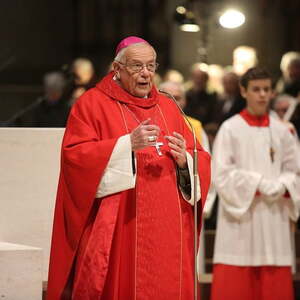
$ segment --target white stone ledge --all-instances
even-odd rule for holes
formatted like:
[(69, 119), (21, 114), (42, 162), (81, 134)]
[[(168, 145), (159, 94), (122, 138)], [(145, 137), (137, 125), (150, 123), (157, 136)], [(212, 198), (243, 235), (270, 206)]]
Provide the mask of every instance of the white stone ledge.
[(0, 242), (0, 299), (11, 300), (22, 300), (26, 299), (35, 300), (42, 300), (42, 249), (34, 247), (4, 242)]
[(6, 251), (22, 251), (26, 250), (35, 251), (41, 251), (42, 249), (40, 248), (24, 245), (17, 244), (5, 242), (0, 241), (0, 250), (1, 252)]
[(53, 216), (59, 174), (60, 160), (60, 148), (62, 139), (64, 132), (64, 128), (0, 128), (0, 229), (0, 241), (8, 241), (13, 243), (29, 245), (43, 249), (43, 279), (47, 280)]

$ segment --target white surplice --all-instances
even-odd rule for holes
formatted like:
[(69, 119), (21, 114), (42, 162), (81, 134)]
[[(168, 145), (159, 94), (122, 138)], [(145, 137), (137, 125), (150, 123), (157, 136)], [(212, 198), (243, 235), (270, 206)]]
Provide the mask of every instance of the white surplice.
[[(297, 146), (295, 140), (284, 124), (270, 116), (270, 127), (263, 127), (251, 126), (238, 114), (224, 122), (217, 135), (214, 146), (213, 157), (213, 176), (215, 185), (220, 198), (214, 256), (214, 263), (244, 266), (274, 265), (279, 266), (291, 266), (293, 257), (292, 250), (292, 241), (290, 227), (290, 220), (296, 221), (299, 213), (300, 193), (300, 173), (297, 162)], [(263, 178), (283, 183), (290, 197), (281, 197), (271, 204), (263, 195), (257, 195), (259, 183)], [(272, 164), (270, 153), (270, 146), (275, 150), (274, 161)]]

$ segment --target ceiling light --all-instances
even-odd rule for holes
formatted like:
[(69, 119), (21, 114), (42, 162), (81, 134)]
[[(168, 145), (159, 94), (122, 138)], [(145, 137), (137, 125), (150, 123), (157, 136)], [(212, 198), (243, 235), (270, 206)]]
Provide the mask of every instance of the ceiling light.
[(191, 23), (189, 24), (184, 24), (180, 25), (180, 29), (183, 31), (188, 32), (198, 32), (200, 30), (199, 25), (195, 24), (191, 24)]
[(186, 12), (186, 8), (183, 6), (179, 6), (176, 8), (176, 12), (180, 14), (185, 14)]
[(180, 22), (180, 26), (179, 26), (182, 31), (189, 32), (198, 32), (200, 29), (199, 25), (195, 22), (195, 20), (194, 15), (190, 12), (189, 11), (186, 15), (186, 17)]
[(236, 28), (244, 24), (245, 20), (245, 15), (239, 11), (234, 9), (229, 9), (224, 12), (224, 13), (219, 19), (219, 23), (220, 23), (222, 27), (231, 29)]

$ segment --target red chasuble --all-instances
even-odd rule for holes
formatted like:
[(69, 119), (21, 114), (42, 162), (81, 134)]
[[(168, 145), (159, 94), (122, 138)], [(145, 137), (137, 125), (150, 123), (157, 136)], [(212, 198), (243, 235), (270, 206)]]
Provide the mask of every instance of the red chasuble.
[[(61, 170), (55, 213), (47, 295), (47, 300), (70, 299), (81, 300), (100, 300), (134, 299), (139, 300), (192, 299), (193, 290), (193, 207), (182, 196), (177, 184), (176, 165), (170, 154), (165, 135), (172, 135), (174, 131), (181, 133), (187, 141), (187, 150), (192, 153), (193, 139), (175, 104), (162, 95), (153, 88), (148, 99), (133, 97), (116, 84), (110, 73), (94, 88), (85, 93), (76, 103), (71, 111), (62, 145)], [(135, 153), (137, 162), (136, 169), (136, 188), (109, 195), (100, 199), (95, 199), (96, 191), (118, 138), (131, 132), (139, 123), (148, 118), (162, 130), (158, 141), (163, 143), (161, 157), (154, 147), (148, 147)], [(197, 144), (199, 159), (199, 174), (201, 190), (201, 207), (203, 207), (210, 183), (210, 156)]]

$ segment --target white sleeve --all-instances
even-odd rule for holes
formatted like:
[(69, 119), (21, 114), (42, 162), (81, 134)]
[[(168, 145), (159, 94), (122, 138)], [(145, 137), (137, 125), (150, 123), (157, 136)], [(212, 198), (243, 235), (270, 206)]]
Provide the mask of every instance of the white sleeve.
[(214, 145), (212, 161), (212, 171), (213, 181), (220, 198), (220, 203), (228, 213), (236, 219), (240, 219), (250, 206), (255, 196), (262, 175), (258, 173), (238, 168), (235, 162), (233, 140), (230, 133), (230, 128), (226, 127), (226, 124), (223, 124), (220, 129), (215, 140)]
[[(192, 205), (194, 204), (194, 185), (193, 166), (193, 159), (190, 153), (188, 152), (186, 152), (187, 156), (187, 163), (189, 171), (190, 180), (191, 184), (191, 195), (186, 195), (180, 187), (179, 185), (179, 187), (181, 192), (184, 199)], [(197, 200), (198, 202), (201, 198), (201, 189), (200, 185), (199, 176), (197, 176), (197, 181), (196, 179), (197, 184), (197, 188), (196, 186), (197, 192)]]
[[(187, 195), (180, 189), (184, 199), (192, 205), (194, 204), (194, 186), (193, 165), (193, 158), (189, 152), (185, 152), (187, 153), (187, 162), (189, 171), (191, 186), (191, 195), (189, 196)], [(202, 140), (201, 145), (206, 152), (210, 153), (209, 141), (207, 135), (202, 127), (201, 134), (201, 138)], [(198, 202), (201, 198), (201, 189), (200, 185), (199, 176), (197, 176), (197, 200)], [(207, 200), (209, 197), (212, 201), (211, 205), (213, 205), (215, 196), (212, 194), (216, 194), (215, 193), (214, 189), (210, 189), (208, 194), (207, 196)]]
[(283, 159), (282, 172), (278, 180), (285, 186), (291, 197), (286, 200), (290, 202), (289, 203), (290, 218), (295, 222), (299, 216), (300, 202), (300, 179), (299, 156), (298, 147), (297, 143), (295, 139), (289, 131), (284, 136), (284, 140), (282, 149), (283, 153)]
[(208, 138), (206, 132), (205, 133), (204, 129), (202, 129), (201, 134), (201, 144), (203, 148), (206, 152), (210, 153), (210, 147)]
[[(216, 197), (216, 191), (213, 182), (211, 182), (210, 186), (205, 203), (203, 210), (204, 216), (208, 219), (211, 215), (215, 201)], [(203, 128), (202, 130), (202, 134), (201, 139), (202, 137), (202, 144), (201, 142), (203, 149), (209, 153), (210, 153), (210, 147), (208, 138), (206, 133)]]
[(135, 187), (136, 177), (133, 173), (132, 150), (131, 146), (130, 135), (128, 134), (119, 138), (113, 150), (109, 161), (99, 184), (96, 194), (96, 198), (100, 198), (106, 196)]
[(216, 198), (217, 195), (216, 190), (213, 184), (213, 182), (212, 181), (207, 195), (207, 196), (203, 210), (204, 217), (209, 219), (212, 213)]

